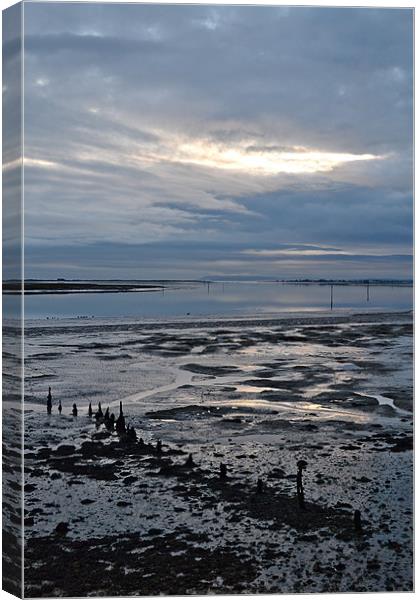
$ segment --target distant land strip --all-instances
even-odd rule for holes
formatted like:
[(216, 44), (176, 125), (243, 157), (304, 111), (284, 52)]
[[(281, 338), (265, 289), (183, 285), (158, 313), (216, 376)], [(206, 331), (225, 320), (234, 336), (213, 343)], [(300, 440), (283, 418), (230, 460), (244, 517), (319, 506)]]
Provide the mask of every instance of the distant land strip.
[[(236, 284), (253, 283), (257, 284), (274, 283), (288, 285), (317, 285), (340, 286), (389, 286), (412, 287), (413, 280), (383, 279), (356, 279), (352, 280), (338, 279), (259, 279), (249, 280), (239, 279), (235, 280), (219, 279), (179, 280), (69, 280), (62, 279), (50, 280), (26, 279), (24, 283), (24, 295), (66, 294), (83, 293), (123, 293), (150, 292), (159, 291), (180, 285), (220, 284), (229, 283)], [(3, 293), (11, 295), (22, 293), (22, 282), (18, 280), (4, 280), (3, 285)]]
[[(112, 282), (84, 282), (62, 281), (25, 281), (24, 286), (24, 295), (59, 294), (88, 293), (116, 293), (139, 292), (157, 291), (163, 289), (163, 285), (155, 284)], [(20, 281), (7, 281), (3, 283), (3, 293), (8, 294), (17, 294), (21, 293), (22, 285)]]

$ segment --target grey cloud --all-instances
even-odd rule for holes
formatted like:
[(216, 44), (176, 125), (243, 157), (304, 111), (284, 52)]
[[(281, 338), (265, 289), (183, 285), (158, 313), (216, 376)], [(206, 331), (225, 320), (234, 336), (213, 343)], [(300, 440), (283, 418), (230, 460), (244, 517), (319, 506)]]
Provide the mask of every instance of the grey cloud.
[[(263, 237), (267, 244), (302, 242), (336, 245), (387, 245), (391, 271), (398, 269), (395, 255), (410, 253), (412, 241), (412, 18), (411, 10), (248, 7), (119, 5), (28, 3), (25, 9), (25, 87), (26, 91), (25, 154), (31, 159), (57, 162), (56, 168), (26, 167), (26, 232), (28, 247), (51, 246), (63, 240), (94, 255), (92, 238), (111, 259), (112, 245), (120, 240), (129, 245), (139, 243), (137, 254), (146, 251), (142, 242), (158, 239), (169, 254), (174, 240), (180, 238), (192, 244), (211, 243), (214, 250), (227, 242), (254, 245)], [(381, 161), (348, 163), (323, 174), (262, 177), (177, 162), (171, 140), (176, 138), (241, 146), (250, 153), (287, 151), (300, 145), (321, 151), (384, 155)], [(374, 259), (354, 251), (354, 261), (366, 264)]]
[[(379, 277), (390, 273), (390, 267), (395, 270), (396, 276), (409, 279), (412, 275), (411, 256), (387, 254), (375, 256), (354, 253), (339, 261), (332, 256), (296, 258), (292, 257), (273, 260), (263, 260), (255, 256), (244, 256), (246, 245), (222, 243), (217, 245), (195, 242), (191, 243), (179, 241), (167, 243), (154, 243), (138, 245), (114, 243), (106, 246), (99, 243), (91, 245), (86, 252), (86, 247), (70, 246), (56, 246), (53, 254), (43, 246), (32, 248), (28, 258), (30, 271), (36, 277), (47, 277), (58, 272), (67, 277), (95, 277), (99, 273), (108, 277), (147, 278), (192, 278), (250, 276), (269, 277), (273, 278), (313, 276), (338, 277)], [(195, 261), (190, 261), (193, 252)], [(282, 249), (288, 250), (286, 243)], [(300, 245), (303, 250), (308, 246)]]

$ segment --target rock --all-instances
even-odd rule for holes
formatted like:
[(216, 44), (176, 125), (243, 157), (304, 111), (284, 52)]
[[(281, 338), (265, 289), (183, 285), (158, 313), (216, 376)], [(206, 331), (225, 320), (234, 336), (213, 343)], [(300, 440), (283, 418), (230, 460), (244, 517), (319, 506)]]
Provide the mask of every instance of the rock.
[(31, 477), (38, 477), (43, 476), (43, 470), (39, 469), (33, 469), (30, 474)]
[(371, 571), (375, 571), (380, 569), (380, 564), (377, 560), (373, 559), (367, 561), (367, 569)]
[(84, 442), (83, 442), (81, 446), (81, 450), (83, 454), (89, 454), (93, 455), (96, 454), (94, 453), (103, 449), (103, 443), (98, 441), (99, 442), (86, 441)]
[(413, 437), (409, 436), (405, 437), (397, 440), (396, 441), (394, 445), (390, 450), (392, 452), (401, 452), (414, 449), (413, 448)]
[(400, 553), (402, 550), (402, 546), (398, 542), (390, 540), (388, 543), (388, 547), (395, 551), (395, 552)]
[(38, 457), (42, 459), (43, 458), (49, 458), (49, 457), (51, 454), (51, 449), (46, 447), (42, 447), (44, 448), (40, 448), (38, 452)]
[(56, 526), (55, 531), (56, 533), (60, 535), (66, 535), (69, 530), (69, 526), (67, 522), (61, 522)]
[(301, 541), (310, 542), (319, 542), (319, 539), (317, 535), (315, 534), (306, 534), (301, 536), (300, 536), (299, 540)]
[(133, 476), (128, 476), (123, 479), (123, 481), (125, 485), (129, 485), (137, 481), (137, 477)]
[(73, 454), (74, 454), (75, 450), (76, 450), (75, 446), (63, 444), (57, 448), (55, 453), (58, 455), (63, 456), (67, 456)]
[(109, 438), (108, 437), (112, 434), (108, 431), (99, 431), (101, 432), (94, 433), (92, 437), (93, 437), (97, 440)]

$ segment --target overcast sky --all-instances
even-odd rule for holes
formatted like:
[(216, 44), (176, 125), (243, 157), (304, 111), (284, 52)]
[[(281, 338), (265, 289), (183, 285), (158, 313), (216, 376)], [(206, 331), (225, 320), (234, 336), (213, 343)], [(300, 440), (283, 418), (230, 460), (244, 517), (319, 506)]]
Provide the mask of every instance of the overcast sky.
[(79, 277), (186, 278), (245, 276), (292, 277), (411, 277), (412, 261), (412, 14), (410, 10), (254, 7), (168, 6), (30, 3), (25, 5), (25, 220), (27, 277)]

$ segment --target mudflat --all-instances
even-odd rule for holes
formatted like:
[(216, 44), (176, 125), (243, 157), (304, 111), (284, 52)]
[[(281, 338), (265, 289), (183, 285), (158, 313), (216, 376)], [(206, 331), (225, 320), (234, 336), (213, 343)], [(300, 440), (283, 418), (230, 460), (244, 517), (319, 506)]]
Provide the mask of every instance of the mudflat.
[[(334, 317), (309, 317), (142, 323), (125, 320), (30, 322), (25, 330), (25, 592), (28, 597), (100, 595), (287, 592), (403, 591), (412, 590), (412, 313), (383, 313)], [(136, 428), (137, 442), (109, 431), (87, 414), (89, 402), (117, 413), (121, 400), (127, 424)], [(299, 506), (296, 495), (297, 461), (308, 463), (303, 473), (305, 508)], [(46, 413), (47, 387), (52, 386), (53, 414)], [(361, 527), (355, 525), (355, 511), (360, 511)], [(73, 402), (78, 406), (78, 417), (71, 416)], [(61, 416), (57, 410), (59, 399), (64, 407)]]

